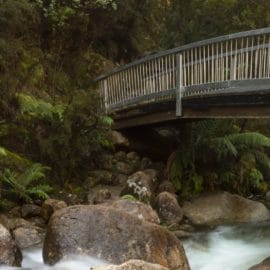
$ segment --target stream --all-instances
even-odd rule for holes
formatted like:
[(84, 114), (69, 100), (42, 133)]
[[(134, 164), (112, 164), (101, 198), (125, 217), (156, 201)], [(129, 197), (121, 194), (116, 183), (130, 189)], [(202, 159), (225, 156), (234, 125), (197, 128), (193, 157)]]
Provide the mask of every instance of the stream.
[[(265, 258), (270, 256), (270, 223), (259, 224), (261, 225), (236, 226), (232, 227), (226, 226), (219, 227), (213, 231), (209, 232), (203, 232), (195, 233), (192, 238), (183, 242), (190, 265), (191, 270), (215, 270), (219, 269), (226, 270), (246, 270), (250, 267), (260, 262)], [(86, 256), (75, 256), (60, 262), (53, 267), (45, 266), (42, 261), (42, 253), (41, 248), (33, 248), (35, 249), (24, 250), (23, 254), (24, 258), (22, 266), (24, 270), (72, 270), (77, 269), (84, 270), (88, 270), (92, 267), (105, 265), (105, 262)], [(18, 269), (20, 268), (0, 267), (0, 270)]]

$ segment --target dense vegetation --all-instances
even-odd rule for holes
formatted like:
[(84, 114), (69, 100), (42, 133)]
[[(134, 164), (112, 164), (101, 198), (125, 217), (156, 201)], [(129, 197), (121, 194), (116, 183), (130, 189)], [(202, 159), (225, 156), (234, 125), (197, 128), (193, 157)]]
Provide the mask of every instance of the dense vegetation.
[[(88, 171), (99, 166), (99, 156), (112, 148), (109, 133), (111, 121), (101, 110), (94, 79), (104, 70), (158, 50), (169, 48), (193, 41), (231, 32), (268, 26), (270, 22), (270, 2), (266, 0), (253, 1), (249, 0), (125, 0), (0, 0), (0, 159), (1, 197), (12, 197), (12, 193), (19, 194), (20, 200), (29, 201), (36, 197), (45, 198), (49, 189), (48, 182), (63, 186), (67, 183), (74, 181), (81, 182), (87, 175)], [(179, 189), (184, 174), (194, 185), (187, 184), (183, 192), (200, 191), (204, 188), (226, 187), (226, 181), (235, 181), (241, 171), (241, 184), (244, 180), (249, 182), (245, 190), (238, 186), (233, 189), (243, 193), (248, 193), (254, 185), (252, 181), (256, 181), (256, 188), (263, 190), (266, 186), (267, 169), (270, 165), (264, 148), (270, 145), (268, 139), (257, 133), (248, 133), (245, 138), (241, 134), (247, 130), (255, 130), (270, 134), (265, 126), (246, 126), (243, 130), (238, 122), (221, 122), (225, 130), (218, 128), (219, 132), (204, 134), (204, 124), (214, 127), (221, 124), (212, 121), (208, 123), (193, 124), (189, 129), (193, 142), (188, 143), (183, 139), (180, 144), (191, 146), (188, 155), (182, 155), (178, 165), (174, 164), (173, 174)], [(207, 145), (216, 157), (215, 161), (222, 165), (214, 172), (210, 170), (215, 164), (211, 164), (211, 160), (201, 162), (200, 152)], [(233, 164), (232, 157), (237, 161)]]

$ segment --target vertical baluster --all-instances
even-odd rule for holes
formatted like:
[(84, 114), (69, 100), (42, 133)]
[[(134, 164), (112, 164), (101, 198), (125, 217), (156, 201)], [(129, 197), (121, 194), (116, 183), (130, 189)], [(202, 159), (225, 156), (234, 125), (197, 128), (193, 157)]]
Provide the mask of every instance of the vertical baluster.
[(151, 62), (152, 76), (152, 93), (155, 93), (155, 85), (156, 79), (155, 81), (156, 77), (156, 71), (154, 63), (155, 63), (155, 59), (154, 58)]
[(267, 48), (268, 54), (268, 58), (266, 59), (268, 59), (267, 63), (268, 61), (267, 70), (267, 78), (269, 78), (270, 76), (270, 34), (268, 37), (268, 44), (267, 42), (268, 50)]
[(235, 54), (234, 65), (235, 77), (234, 75), (235, 80), (239, 80), (239, 63), (237, 63), (241, 61), (238, 61), (239, 56), (238, 49), (238, 41), (236, 38), (235, 43), (235, 49), (236, 53)]
[(266, 63), (267, 57), (266, 42), (266, 35), (264, 35), (263, 40), (263, 53), (264, 51), (263, 56), (263, 75), (262, 75), (264, 79), (266, 76)]
[(253, 77), (253, 67), (254, 51), (254, 38), (252, 35), (251, 41), (251, 45), (250, 60), (250, 79), (254, 78)]
[(225, 59), (226, 57), (225, 64), (225, 79), (226, 81), (229, 80), (228, 73), (229, 73), (228, 70), (229, 66), (228, 65), (228, 41), (226, 41), (225, 48), (226, 52), (225, 55), (226, 53)]
[(189, 62), (190, 62), (189, 58), (189, 54), (190, 50), (187, 50), (187, 59), (185, 64), (187, 68), (187, 85), (186, 83), (187, 86), (190, 85), (190, 71)]
[(224, 45), (222, 41), (220, 44), (220, 81), (224, 81), (224, 62), (223, 49), (223, 45)]
[(194, 55), (193, 50), (194, 49), (191, 49), (191, 85), (194, 85), (194, 60), (193, 53)]
[(248, 75), (249, 59), (249, 51), (248, 53), (249, 45), (249, 37), (247, 37), (246, 39), (246, 43), (245, 50), (246, 48), (245, 59), (245, 74), (244, 78), (247, 79), (248, 79)]
[(259, 80), (262, 76), (262, 53), (261, 42), (261, 38), (262, 37), (258, 36), (258, 40), (259, 52), (259, 57), (258, 61), (259, 59), (258, 70), (259, 74), (258, 76)]
[[(255, 65), (254, 74), (254, 78), (257, 78), (258, 73), (259, 75), (258, 68), (258, 62), (259, 54), (258, 50), (259, 50), (258, 46), (255, 47), (257, 47), (255, 53)], [(258, 42), (258, 39), (257, 40)]]
[(211, 67), (212, 71), (211, 69), (211, 82), (214, 82), (215, 81), (214, 76), (214, 44), (212, 44), (212, 50), (211, 57), (212, 59), (211, 63), (212, 62)]

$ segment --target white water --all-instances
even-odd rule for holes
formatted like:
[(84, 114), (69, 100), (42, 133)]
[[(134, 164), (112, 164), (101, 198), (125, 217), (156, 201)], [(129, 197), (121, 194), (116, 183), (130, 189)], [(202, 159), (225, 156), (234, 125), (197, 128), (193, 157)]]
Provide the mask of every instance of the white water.
[(250, 267), (260, 262), (265, 258), (270, 256), (270, 223), (267, 224), (250, 226), (228, 227), (221, 227), (209, 233), (198, 233), (191, 239), (184, 242), (185, 250), (192, 270), (246, 270)]
[[(250, 267), (260, 262), (265, 258), (270, 256), (270, 223), (266, 224), (250, 226), (228, 227), (220, 227), (214, 231), (207, 233), (196, 233), (192, 239), (185, 241), (184, 245), (189, 262), (192, 270), (246, 270)], [(37, 248), (35, 249), (25, 250), (23, 253), (24, 259), (22, 265), (23, 269), (32, 270), (88, 270), (92, 267), (105, 265), (105, 262), (86, 256), (74, 256), (67, 260), (64, 260), (52, 267), (43, 265), (41, 248)], [(0, 267), (0, 270), (13, 270), (18, 268)]]
[(43, 262), (42, 256), (42, 252), (41, 248), (34, 248), (36, 249), (31, 249), (23, 251), (23, 257), (22, 268), (17, 268), (5, 267), (7, 266), (0, 267), (0, 270), (13, 270), (17, 269), (26, 270), (72, 270), (76, 269), (79, 270), (88, 270), (92, 267), (103, 266), (107, 264), (103, 261), (93, 258), (86, 256), (71, 256), (69, 259), (63, 260), (58, 263), (52, 267), (44, 265)]

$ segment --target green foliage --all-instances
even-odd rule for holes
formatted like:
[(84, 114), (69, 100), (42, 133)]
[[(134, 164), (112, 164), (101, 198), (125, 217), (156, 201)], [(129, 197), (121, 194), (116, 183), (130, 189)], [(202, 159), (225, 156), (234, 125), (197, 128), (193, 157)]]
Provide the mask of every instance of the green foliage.
[(48, 193), (53, 189), (49, 185), (45, 184), (36, 184), (45, 178), (45, 173), (49, 168), (41, 165), (41, 164), (36, 163), (27, 168), (23, 173), (17, 173), (9, 169), (5, 169), (1, 174), (0, 178), (3, 183), (7, 185), (4, 193), (10, 194), (8, 193), (13, 194), (17, 196), (25, 202), (30, 203), (35, 199), (44, 199), (48, 198)]
[(60, 120), (62, 120), (65, 107), (60, 105), (53, 106), (52, 104), (41, 99), (37, 99), (31, 96), (22, 93), (17, 95), (20, 108), (20, 109), (23, 114), (27, 114), (33, 117), (40, 119), (44, 119), (51, 120), (51, 121), (56, 118)]
[[(191, 124), (187, 129), (191, 132), (186, 139), (183, 139), (170, 170), (170, 179), (174, 184), (176, 189), (184, 196), (193, 193), (198, 193), (206, 189), (216, 189), (221, 188), (247, 195), (253, 192), (264, 192), (267, 188), (267, 183), (262, 172), (270, 170), (270, 159), (265, 152), (265, 148), (270, 148), (270, 138), (257, 132), (242, 132), (235, 120), (206, 120)], [(181, 149), (181, 145), (185, 145), (185, 150)]]
[(124, 200), (134, 201), (138, 201), (139, 200), (132, 195), (128, 194), (124, 195), (120, 198)]

